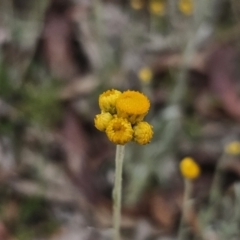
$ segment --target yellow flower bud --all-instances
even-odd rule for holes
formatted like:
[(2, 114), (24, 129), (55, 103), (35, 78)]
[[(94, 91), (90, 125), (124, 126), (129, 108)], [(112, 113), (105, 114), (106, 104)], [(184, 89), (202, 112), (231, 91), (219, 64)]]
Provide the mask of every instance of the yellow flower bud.
[(192, 179), (191, 180), (195, 179), (200, 175), (201, 171), (200, 167), (199, 166), (194, 160), (194, 159), (190, 157), (185, 157), (180, 163), (180, 169), (182, 176), (188, 179)]
[(107, 112), (103, 112), (103, 113), (96, 115), (94, 120), (95, 126), (98, 130), (103, 131), (105, 131), (107, 126), (112, 119), (114, 117), (109, 113)]
[(116, 102), (116, 106), (117, 112), (118, 117), (126, 118), (127, 120), (133, 124), (142, 121), (146, 114), (147, 114), (150, 107), (150, 103), (148, 98), (143, 94), (139, 92), (135, 91), (131, 91), (130, 90), (123, 92), (119, 97)]
[(226, 145), (225, 149), (225, 153), (226, 153), (230, 155), (239, 155), (240, 153), (240, 143), (239, 141), (236, 141), (232, 142), (227, 145)]
[(133, 134), (133, 130), (130, 122), (123, 118), (121, 118), (115, 117), (117, 118), (113, 118), (109, 123), (106, 129), (106, 133), (110, 141), (116, 144), (123, 145), (132, 140)]
[(145, 67), (141, 69), (140, 70), (138, 74), (139, 79), (143, 82), (147, 83), (151, 81), (153, 73), (152, 75), (152, 73), (151, 69), (147, 67)]
[(187, 15), (191, 15), (193, 12), (193, 0), (179, 0), (179, 9), (183, 14)]
[(122, 93), (120, 91), (113, 89), (111, 90), (109, 90), (103, 93), (99, 96), (99, 103), (100, 109), (104, 112), (108, 112), (112, 114), (115, 114), (116, 112), (116, 101), (118, 98)]
[(138, 10), (142, 9), (144, 5), (143, 0), (131, 0), (131, 2), (130, 3), (132, 8), (136, 10)]
[(149, 6), (149, 10), (152, 14), (161, 15), (161, 16), (164, 15), (165, 11), (166, 4), (165, 3), (163, 0), (150, 0)]
[(143, 145), (147, 144), (151, 141), (153, 134), (152, 126), (149, 123), (145, 122), (138, 122), (133, 128), (134, 132), (133, 136), (133, 140), (139, 144)]

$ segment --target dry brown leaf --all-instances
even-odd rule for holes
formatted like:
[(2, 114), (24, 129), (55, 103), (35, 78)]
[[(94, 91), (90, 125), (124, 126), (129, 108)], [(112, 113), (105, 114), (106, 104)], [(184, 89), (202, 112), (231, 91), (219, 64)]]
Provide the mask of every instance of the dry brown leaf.
[(181, 198), (181, 194), (180, 192), (176, 192), (174, 197), (174, 194), (159, 193), (155, 193), (150, 197), (149, 204), (149, 210), (152, 217), (158, 224), (162, 225), (164, 229), (169, 230), (173, 228), (176, 223), (176, 218), (179, 213), (178, 202)]
[(231, 116), (240, 121), (240, 100), (238, 96), (234, 82), (233, 75), (233, 67), (235, 63), (234, 61), (236, 58), (236, 49), (230, 46), (220, 46), (212, 53), (209, 59), (207, 71), (209, 78), (211, 90), (215, 92), (221, 101), (226, 112)]

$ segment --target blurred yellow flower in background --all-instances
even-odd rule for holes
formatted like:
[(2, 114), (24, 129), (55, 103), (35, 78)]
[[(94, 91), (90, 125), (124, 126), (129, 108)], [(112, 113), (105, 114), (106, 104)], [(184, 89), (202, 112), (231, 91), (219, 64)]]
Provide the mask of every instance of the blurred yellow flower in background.
[(149, 67), (145, 67), (139, 70), (141, 71), (138, 72), (138, 76), (141, 81), (145, 83), (149, 83), (151, 81), (153, 74), (152, 75), (152, 71)]
[(193, 12), (193, 0), (179, 0), (179, 9), (183, 14), (187, 15), (191, 15)]
[(116, 144), (118, 144), (123, 145), (132, 140), (133, 134), (133, 130), (131, 124), (125, 119), (116, 117), (110, 121), (106, 129), (106, 133), (110, 141)]
[(200, 176), (201, 170), (199, 166), (194, 160), (193, 158), (189, 157), (185, 157), (180, 163), (180, 171), (182, 175), (184, 178), (192, 180), (195, 179)]
[(139, 144), (142, 145), (148, 144), (152, 138), (153, 134), (152, 126), (149, 123), (145, 122), (140, 122), (133, 127), (134, 132), (133, 136), (133, 140)]
[(166, 2), (163, 0), (150, 0), (149, 5), (149, 11), (153, 14), (158, 15), (162, 15), (160, 16), (164, 15), (166, 6)]
[(139, 92), (135, 91), (128, 90), (128, 91), (123, 92), (119, 97), (116, 102), (117, 115), (120, 117), (125, 118), (130, 122), (133, 124), (142, 121), (146, 114), (147, 114), (150, 107), (150, 103), (148, 98), (143, 94)]
[(131, 0), (130, 3), (132, 8), (136, 10), (139, 10), (143, 8), (144, 4), (143, 0)]
[(225, 153), (229, 154), (230, 155), (239, 155), (240, 153), (240, 142), (238, 141), (234, 141), (232, 142), (227, 145), (226, 145), (225, 149)]

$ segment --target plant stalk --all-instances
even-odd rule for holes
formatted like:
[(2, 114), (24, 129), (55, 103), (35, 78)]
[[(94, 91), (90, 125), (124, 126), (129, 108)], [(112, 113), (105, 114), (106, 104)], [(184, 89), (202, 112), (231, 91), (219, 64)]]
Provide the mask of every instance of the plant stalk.
[(185, 240), (186, 238), (187, 231), (186, 226), (187, 222), (186, 220), (189, 214), (189, 200), (191, 199), (192, 189), (192, 182), (190, 180), (186, 179), (184, 181), (184, 194), (183, 201), (182, 214), (179, 227), (178, 236), (178, 240)]
[(117, 145), (116, 149), (115, 164), (115, 177), (113, 193), (113, 220), (114, 234), (113, 239), (115, 240), (119, 240), (121, 239), (120, 235), (121, 217), (121, 208), (122, 188), (122, 177), (123, 161), (124, 157), (125, 147), (124, 145)]

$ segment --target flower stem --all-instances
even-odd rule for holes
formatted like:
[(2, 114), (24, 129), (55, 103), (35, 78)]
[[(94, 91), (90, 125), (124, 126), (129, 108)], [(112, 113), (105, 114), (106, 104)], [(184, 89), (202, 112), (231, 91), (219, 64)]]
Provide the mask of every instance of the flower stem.
[(185, 178), (184, 185), (184, 194), (183, 201), (182, 214), (180, 222), (178, 236), (178, 240), (182, 240), (186, 239), (187, 230), (186, 229), (186, 218), (188, 217), (189, 213), (189, 201), (191, 197), (192, 189), (192, 182), (190, 180), (186, 179)]
[(115, 179), (113, 193), (113, 219), (114, 235), (113, 239), (116, 240), (120, 240), (120, 230), (121, 216), (121, 212), (122, 184), (122, 172), (124, 155), (125, 147), (124, 145), (117, 145), (116, 149), (115, 164)]
[(223, 155), (219, 160), (217, 164), (213, 180), (210, 191), (209, 201), (209, 205), (207, 209), (207, 214), (206, 225), (211, 225), (215, 217), (216, 219), (216, 214), (218, 213), (221, 202), (222, 193), (221, 189), (223, 178), (223, 174), (222, 170), (225, 158), (225, 155)]

